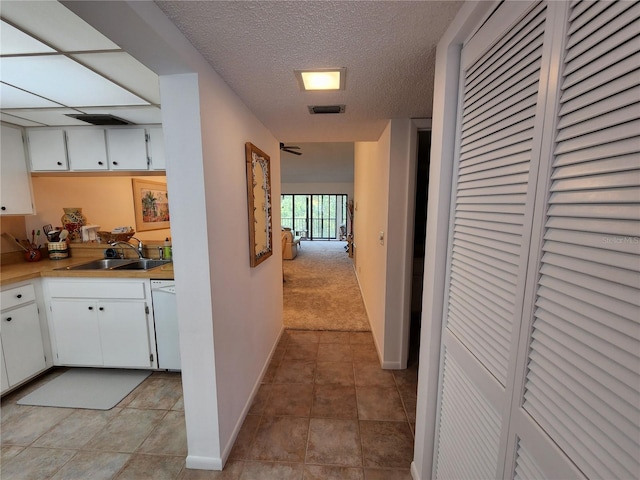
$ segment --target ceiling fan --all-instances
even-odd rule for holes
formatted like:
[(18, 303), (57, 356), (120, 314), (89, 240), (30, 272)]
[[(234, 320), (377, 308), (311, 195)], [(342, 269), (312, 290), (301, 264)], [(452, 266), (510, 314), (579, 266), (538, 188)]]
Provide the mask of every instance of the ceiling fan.
[(296, 155), (302, 155), (302, 153), (300, 152), (294, 151), (300, 149), (300, 147), (299, 146), (285, 145), (284, 143), (280, 143), (280, 150)]

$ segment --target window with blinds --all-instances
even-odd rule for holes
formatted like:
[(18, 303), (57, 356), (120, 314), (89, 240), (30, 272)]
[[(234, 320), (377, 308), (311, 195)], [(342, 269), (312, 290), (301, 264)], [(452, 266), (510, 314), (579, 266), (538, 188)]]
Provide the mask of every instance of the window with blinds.
[(638, 478), (640, 474), (638, 455), (640, 451), (640, 309), (640, 63), (638, 23), (640, 16), (640, 4), (636, 2), (574, 2), (571, 6), (560, 96), (560, 103), (542, 256), (540, 267), (523, 403), (523, 408), (588, 478)]

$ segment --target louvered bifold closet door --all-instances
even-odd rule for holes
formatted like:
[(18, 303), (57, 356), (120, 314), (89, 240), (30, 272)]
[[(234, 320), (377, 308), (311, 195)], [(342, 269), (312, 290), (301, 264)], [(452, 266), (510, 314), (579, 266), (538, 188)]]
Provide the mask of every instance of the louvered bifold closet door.
[(529, 184), (538, 111), (538, 100), (546, 17), (546, 4), (531, 2), (527, 10), (519, 4), (523, 14), (513, 26), (498, 23), (500, 30), (487, 33), (495, 36), (495, 42), (466, 64), (463, 51), (463, 84), (457, 182), (452, 218), (451, 253), (442, 356), (440, 412), (437, 428), (436, 478), (494, 478), (501, 471), (499, 449), (505, 405), (510, 404), (505, 389), (519, 329), (528, 247), (528, 233), (524, 227), (532, 209), (534, 191)]
[(640, 2), (576, 2), (571, 4), (562, 79), (548, 206), (535, 304), (521, 415), (528, 415), (587, 478), (625, 479), (640, 478), (640, 180), (640, 64), (639, 41)]

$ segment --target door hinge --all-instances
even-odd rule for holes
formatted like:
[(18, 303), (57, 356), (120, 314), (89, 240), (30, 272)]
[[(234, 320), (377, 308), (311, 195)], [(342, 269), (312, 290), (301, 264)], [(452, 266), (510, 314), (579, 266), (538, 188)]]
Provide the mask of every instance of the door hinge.
[(152, 354), (150, 354), (150, 362), (153, 363), (154, 359), (154, 355)]
[(145, 313), (147, 314), (151, 313), (150, 312), (148, 305), (145, 305)]

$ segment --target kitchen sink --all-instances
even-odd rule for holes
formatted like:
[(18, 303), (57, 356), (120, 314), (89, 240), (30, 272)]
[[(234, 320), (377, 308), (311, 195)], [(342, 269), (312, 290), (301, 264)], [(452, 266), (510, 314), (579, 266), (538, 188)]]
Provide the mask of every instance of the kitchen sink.
[(147, 270), (163, 265), (167, 264), (171, 262), (171, 260), (145, 259), (138, 259), (125, 264), (114, 267), (112, 269), (123, 270)]
[(171, 262), (171, 260), (143, 259), (98, 259), (86, 263), (64, 267), (55, 270), (148, 270)]

